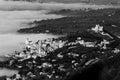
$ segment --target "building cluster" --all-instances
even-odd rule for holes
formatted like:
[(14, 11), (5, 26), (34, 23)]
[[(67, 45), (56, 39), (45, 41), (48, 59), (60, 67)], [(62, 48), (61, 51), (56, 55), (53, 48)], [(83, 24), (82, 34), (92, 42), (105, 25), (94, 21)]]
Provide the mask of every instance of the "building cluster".
[[(110, 43), (110, 41), (109, 41), (105, 39), (104, 39), (100, 42), (98, 43), (97, 41), (91, 42), (86, 41), (80, 37), (78, 37), (75, 42), (67, 44), (70, 45), (79, 44), (84, 46), (85, 47), (99, 47), (103, 49), (107, 49), (107, 45), (111, 44)], [(97, 25), (96, 26), (90, 29), (91, 30), (104, 36), (109, 36), (107, 37), (114, 38), (112, 36), (107, 33), (104, 32), (103, 27), (104, 26)]]
[(104, 30), (103, 26), (101, 26), (98, 24), (94, 27), (90, 29), (96, 32), (96, 33), (100, 33), (101, 35), (105, 36), (105, 35), (111, 38), (113, 37), (107, 33), (104, 32)]
[(14, 58), (20, 58), (27, 59), (31, 57), (36, 58), (37, 56), (42, 57), (46, 56), (47, 54), (48, 53), (49, 53), (59, 48), (62, 48), (66, 42), (61, 40), (58, 40), (53, 38), (49, 38), (45, 40), (39, 40), (36, 42), (35, 43), (31, 41), (27, 38), (27, 40), (25, 42), (25, 47), (23, 51), (21, 52), (16, 52), (14, 53), (16, 54), (11, 56), (13, 57), (14, 56)]
[(110, 43), (110, 42), (104, 39), (102, 39), (104, 40), (99, 43), (97, 41), (91, 42), (84, 41), (84, 40), (80, 38), (82, 37), (78, 37), (76, 41), (76, 42), (69, 43), (68, 45), (72, 45), (79, 44), (85, 47), (99, 47), (103, 49), (107, 49), (107, 45), (111, 44)]
[(94, 27), (90, 29), (94, 31), (97, 32), (103, 32), (103, 26), (97, 25)]

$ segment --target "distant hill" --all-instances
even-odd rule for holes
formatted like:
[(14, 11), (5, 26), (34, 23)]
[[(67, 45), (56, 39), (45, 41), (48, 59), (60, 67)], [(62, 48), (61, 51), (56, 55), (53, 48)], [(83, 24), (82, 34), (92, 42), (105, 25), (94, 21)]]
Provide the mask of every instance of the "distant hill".
[(120, 2), (120, 0), (5, 0), (8, 1), (25, 1), (36, 2), (34, 1), (41, 2), (55, 2), (68, 3), (74, 3), (78, 2), (89, 3), (102, 4), (119, 4)]
[[(32, 23), (36, 25), (35, 26), (30, 28), (26, 28), (18, 30), (18, 32), (23, 33), (45, 33), (48, 29), (50, 33), (57, 34), (68, 34), (77, 32), (81, 32), (85, 29), (89, 29), (97, 24), (99, 24), (103, 26), (104, 26), (104, 28), (108, 30), (112, 33), (116, 35), (119, 35), (120, 37), (120, 14), (119, 16), (120, 12), (120, 9), (100, 9), (98, 10), (92, 10), (85, 12), (87, 11), (80, 11), (82, 10), (71, 11), (67, 10), (65, 11), (65, 15), (70, 15), (74, 17), (67, 17), (56, 19), (51, 19), (39, 21), (35, 21)], [(63, 12), (61, 11), (57, 13), (57, 12), (54, 13), (58, 14), (59, 14), (59, 13), (64, 15), (64, 9)]]
[(41, 1), (45, 2), (43, 1), (48, 2), (52, 1), (55, 2), (64, 2), (62, 3), (71, 2), (79, 2), (90, 3), (103, 4), (111, 4), (109, 3), (115, 4), (120, 3), (120, 0), (41, 0)]

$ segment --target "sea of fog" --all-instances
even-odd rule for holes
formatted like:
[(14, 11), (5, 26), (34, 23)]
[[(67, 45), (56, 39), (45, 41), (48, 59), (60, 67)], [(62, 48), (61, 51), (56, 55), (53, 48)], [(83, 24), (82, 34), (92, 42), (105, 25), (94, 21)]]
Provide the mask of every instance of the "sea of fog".
[(12, 76), (17, 73), (19, 72), (16, 70), (12, 70), (5, 68), (0, 68), (0, 76)]
[(15, 50), (19, 51), (23, 48), (24, 44), (23, 46), (25, 40), (27, 39), (25, 38), (29, 38), (31, 40), (36, 41), (40, 39), (44, 39), (53, 37), (57, 37), (58, 36), (47, 34), (20, 34), (16, 32), (18, 29), (26, 27), (30, 27), (30, 25), (28, 25), (28, 23), (33, 21), (36, 20), (48, 19), (49, 17), (49, 19), (54, 18), (59, 18), (63, 16), (51, 14), (46, 14), (47, 11), (42, 10), (38, 11), (28, 11), (24, 10), (26, 11), (0, 11), (0, 55), (10, 54), (14, 52)]

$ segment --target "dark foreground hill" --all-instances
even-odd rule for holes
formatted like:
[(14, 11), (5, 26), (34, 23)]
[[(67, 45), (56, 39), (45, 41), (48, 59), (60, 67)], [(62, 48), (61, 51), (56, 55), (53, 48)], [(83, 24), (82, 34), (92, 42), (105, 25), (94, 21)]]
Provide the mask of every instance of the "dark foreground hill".
[[(58, 44), (61, 45), (63, 43), (62, 47), (56, 48), (56, 49), (49, 52), (45, 52), (48, 54), (46, 55), (41, 57), (36, 51), (36, 48), (34, 52), (31, 47), (30, 49), (27, 48), (23, 51), (14, 55), (11, 56), (9, 60), (5, 62), (1, 62), (1, 67), (5, 67), (17, 69), (19, 72), (19, 73), (14, 75), (11, 77), (7, 77), (7, 79), (14, 80), (120, 80), (120, 48), (119, 50), (120, 39), (113, 34), (111, 34), (108, 30), (104, 29), (102, 29), (102, 26), (97, 25), (96, 28), (89, 29), (85, 29), (81, 32), (79, 34), (79, 32), (72, 34), (68, 35), (68, 36), (57, 39), (52, 40), (56, 42), (51, 42), (54, 44), (57, 42), (61, 42)], [(50, 44), (50, 45), (46, 47), (48, 49), (48, 51), (52, 44)], [(100, 29), (97, 30), (98, 26)], [(22, 54), (23, 56), (20, 55)], [(31, 51), (32, 49), (32, 53)]]

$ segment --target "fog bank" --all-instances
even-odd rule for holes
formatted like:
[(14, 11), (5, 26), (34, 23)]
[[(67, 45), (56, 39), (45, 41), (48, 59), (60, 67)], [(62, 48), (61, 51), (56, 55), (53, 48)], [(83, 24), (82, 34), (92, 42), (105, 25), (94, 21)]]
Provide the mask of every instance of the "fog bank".
[(5, 68), (1, 68), (0, 71), (0, 77), (3, 76), (11, 76), (15, 74), (16, 73), (18, 73), (18, 71), (14, 70), (10, 70)]
[(54, 10), (69, 9), (74, 9), (89, 8), (97, 9), (100, 8), (109, 8), (114, 6), (106, 5), (97, 5), (93, 4), (95, 5), (91, 4), (79, 3), (68, 3), (70, 4), (64, 3), (57, 3), (53, 2), (47, 3), (37, 3), (33, 2), (35, 3), (29, 2), (15, 1), (16, 2), (12, 1), (4, 1), (0, 0), (0, 10), (8, 11), (9, 9), (9, 11), (16, 10), (50, 10), (48, 11)]

